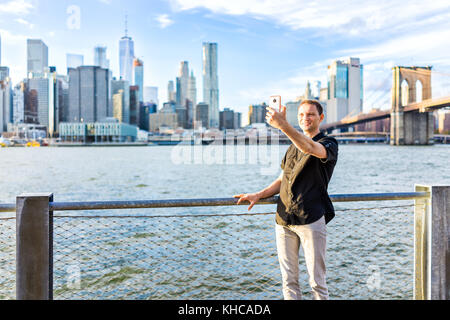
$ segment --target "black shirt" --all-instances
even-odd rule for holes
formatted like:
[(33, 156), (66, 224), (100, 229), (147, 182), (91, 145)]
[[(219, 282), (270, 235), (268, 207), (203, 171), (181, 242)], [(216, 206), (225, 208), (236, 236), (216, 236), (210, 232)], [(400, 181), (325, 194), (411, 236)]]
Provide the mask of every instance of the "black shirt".
[(310, 224), (318, 220), (325, 214), (326, 223), (331, 221), (335, 215), (334, 208), (327, 191), (328, 185), (338, 158), (338, 144), (335, 138), (326, 136), (321, 132), (312, 139), (322, 144), (325, 148), (327, 152), (327, 159), (320, 159), (314, 156), (302, 153), (293, 143), (288, 149), (281, 163), (281, 167), (284, 171), (280, 189), (280, 198), (277, 204), (276, 222), (280, 225), (301, 225)]

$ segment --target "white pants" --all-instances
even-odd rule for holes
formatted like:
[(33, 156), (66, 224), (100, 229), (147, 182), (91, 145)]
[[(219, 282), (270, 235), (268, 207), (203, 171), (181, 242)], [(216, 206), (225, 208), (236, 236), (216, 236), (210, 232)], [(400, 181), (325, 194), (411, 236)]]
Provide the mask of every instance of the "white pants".
[(326, 225), (324, 216), (313, 224), (303, 225), (294, 225), (284, 226), (276, 225), (276, 239), (278, 255), (282, 278), (283, 295), (285, 300), (298, 300), (302, 299), (299, 283), (299, 248), (301, 243), (303, 248), (307, 270), (309, 277), (309, 281), (314, 299), (319, 300), (325, 300), (329, 298), (326, 282), (326, 268), (325, 264), (326, 246)]

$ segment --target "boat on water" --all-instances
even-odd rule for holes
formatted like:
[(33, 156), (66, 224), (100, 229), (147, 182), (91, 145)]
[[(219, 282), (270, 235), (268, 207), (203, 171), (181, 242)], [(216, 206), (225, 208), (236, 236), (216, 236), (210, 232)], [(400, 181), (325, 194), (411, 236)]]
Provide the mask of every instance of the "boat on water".
[(158, 145), (163, 146), (186, 145), (208, 145), (215, 141), (213, 140), (215, 139), (207, 138), (179, 138), (167, 137), (161, 136), (163, 137), (154, 137), (149, 139), (148, 141), (149, 145), (154, 145), (154, 146)]
[(41, 144), (39, 142), (35, 141), (29, 141), (28, 143), (27, 141), (26, 147), (41, 147)]

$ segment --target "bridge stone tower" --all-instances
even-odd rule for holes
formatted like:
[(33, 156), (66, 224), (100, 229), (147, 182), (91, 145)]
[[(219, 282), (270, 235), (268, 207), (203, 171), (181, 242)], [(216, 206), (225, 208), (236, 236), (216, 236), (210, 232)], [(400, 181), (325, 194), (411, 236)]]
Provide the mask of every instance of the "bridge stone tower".
[(394, 66), (393, 71), (392, 102), (391, 117), (391, 124), (390, 145), (424, 145), (433, 144), (434, 128), (434, 121), (432, 112), (424, 112), (414, 111), (406, 112), (405, 106), (424, 100), (431, 99), (431, 67), (412, 67)]

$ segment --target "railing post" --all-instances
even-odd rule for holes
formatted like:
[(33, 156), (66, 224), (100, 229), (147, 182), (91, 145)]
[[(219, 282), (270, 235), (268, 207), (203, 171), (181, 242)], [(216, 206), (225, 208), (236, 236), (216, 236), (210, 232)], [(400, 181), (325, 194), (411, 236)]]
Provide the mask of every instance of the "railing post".
[(24, 194), (16, 197), (16, 296), (17, 300), (49, 300), (53, 299), (53, 213), (50, 209), (49, 203), (53, 201), (53, 194)]
[(450, 186), (433, 186), (415, 185), (416, 192), (421, 192), (425, 191), (430, 193), (430, 199), (416, 200), (415, 213), (415, 238), (414, 251), (415, 263), (414, 271), (415, 275), (414, 288), (414, 299), (425, 300), (446, 300), (450, 299)]

